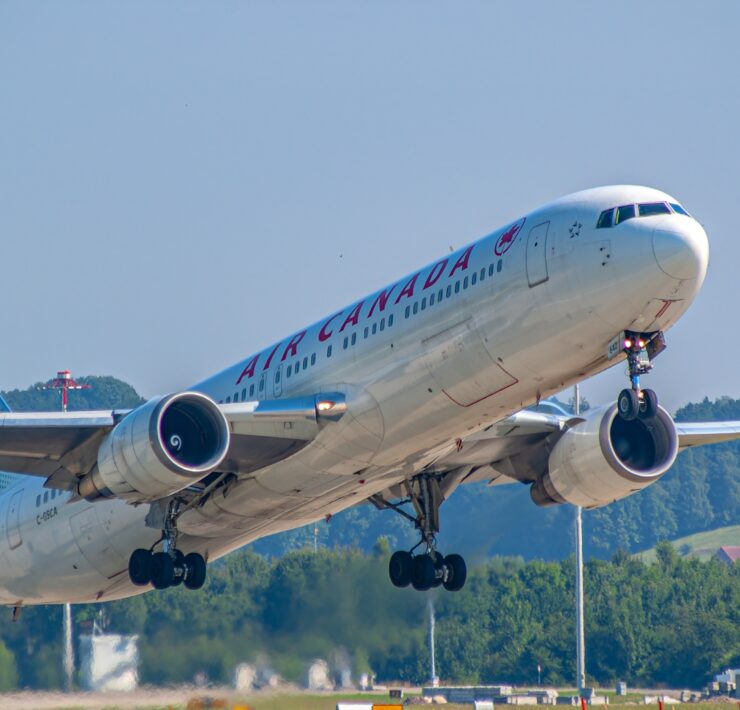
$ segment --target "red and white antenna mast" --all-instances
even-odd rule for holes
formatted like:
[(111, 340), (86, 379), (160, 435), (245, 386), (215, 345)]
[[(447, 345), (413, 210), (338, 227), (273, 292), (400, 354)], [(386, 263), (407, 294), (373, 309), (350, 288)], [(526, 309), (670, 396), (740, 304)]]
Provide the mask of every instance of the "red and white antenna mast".
[(60, 390), (62, 395), (62, 411), (66, 413), (68, 404), (68, 394), (69, 390), (74, 390), (91, 389), (91, 385), (77, 382), (73, 379), (70, 370), (63, 370), (57, 372), (56, 378), (53, 379), (46, 385), (39, 388), (45, 390), (51, 389)]

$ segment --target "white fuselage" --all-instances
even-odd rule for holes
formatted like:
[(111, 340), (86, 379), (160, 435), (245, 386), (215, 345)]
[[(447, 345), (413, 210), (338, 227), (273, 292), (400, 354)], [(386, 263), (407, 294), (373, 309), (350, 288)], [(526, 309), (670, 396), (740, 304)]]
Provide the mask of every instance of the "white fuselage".
[[(262, 536), (302, 525), (356, 504), (427, 467), (455, 447), (456, 441), (618, 361), (606, 359), (608, 343), (622, 330), (665, 331), (679, 319), (700, 289), (706, 268), (706, 238), (699, 224), (686, 215), (672, 214), (635, 218), (608, 229), (595, 228), (601, 211), (627, 203), (676, 202), (666, 194), (646, 187), (599, 188), (563, 198), (339, 311), (193, 387), (220, 402), (263, 400), (328, 391), (345, 392), (350, 409), (338, 426), (327, 430), (298, 454), (237, 480), (225, 496), (218, 495), (180, 517), (181, 549), (200, 551), (211, 560)], [(161, 534), (144, 523), (149, 505), (132, 506), (120, 501), (67, 503), (71, 495), (42, 488), (43, 479), (23, 478), (0, 497), (0, 523), (7, 533), (0, 543), (0, 604), (23, 604), (113, 599), (141, 592), (128, 581), (127, 562), (132, 549), (151, 546)]]

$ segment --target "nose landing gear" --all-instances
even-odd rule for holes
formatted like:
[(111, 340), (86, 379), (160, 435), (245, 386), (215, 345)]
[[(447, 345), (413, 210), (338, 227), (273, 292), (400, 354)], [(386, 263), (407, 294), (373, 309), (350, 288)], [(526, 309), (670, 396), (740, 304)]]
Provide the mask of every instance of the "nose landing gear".
[[(182, 584), (188, 589), (195, 590), (199, 589), (204, 585), (206, 577), (206, 562), (201, 554), (193, 552), (186, 555), (176, 547), (178, 534), (177, 525), (177, 504), (173, 501), (168, 507), (162, 537), (149, 549), (135, 549), (130, 557), (128, 571), (131, 582), (138, 587), (150, 584), (156, 589), (164, 589)], [(162, 551), (152, 552), (158, 543), (162, 542)]]
[(627, 354), (628, 371), (631, 387), (622, 390), (619, 395), (617, 405), (619, 416), (626, 421), (638, 419), (650, 420), (656, 416), (658, 409), (658, 397), (652, 389), (641, 389), (640, 377), (650, 372), (653, 367), (651, 360), (665, 348), (665, 343), (662, 332), (643, 334), (625, 331), (621, 339), (621, 349)]
[[(389, 578), (395, 587), (406, 587), (410, 585), (417, 591), (424, 591), (442, 586), (449, 591), (459, 591), (465, 584), (467, 571), (464, 559), (459, 554), (442, 555), (436, 548), (435, 534), (439, 532), (439, 508), (444, 499), (435, 474), (421, 474), (406, 484), (408, 498), (400, 503), (392, 503), (379, 496), (374, 496), (371, 500), (380, 509), (389, 508), (413, 522), (421, 535), (421, 540), (409, 551), (397, 551), (391, 557), (389, 564)], [(409, 502), (413, 504), (417, 515), (411, 515), (400, 507)], [(424, 551), (414, 556), (414, 551), (423, 545)]]

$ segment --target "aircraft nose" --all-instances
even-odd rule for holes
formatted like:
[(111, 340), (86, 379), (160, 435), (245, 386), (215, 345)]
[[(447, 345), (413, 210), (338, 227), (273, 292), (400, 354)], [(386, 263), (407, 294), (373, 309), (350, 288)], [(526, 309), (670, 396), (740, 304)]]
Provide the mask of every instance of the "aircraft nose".
[[(682, 217), (674, 217), (662, 221), (653, 231), (653, 252), (658, 265), (663, 272), (674, 278), (681, 280), (692, 280), (697, 279), (701, 282), (704, 278), (708, 263), (708, 241), (706, 233), (699, 223), (690, 218)], [(681, 223), (676, 222), (681, 219)]]

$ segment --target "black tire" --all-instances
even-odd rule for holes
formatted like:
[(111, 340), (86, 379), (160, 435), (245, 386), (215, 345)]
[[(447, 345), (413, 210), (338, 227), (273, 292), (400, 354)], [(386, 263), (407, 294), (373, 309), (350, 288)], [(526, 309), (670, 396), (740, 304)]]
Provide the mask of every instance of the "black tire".
[(185, 555), (180, 550), (176, 550), (174, 554), (174, 558), (173, 562), (174, 566), (174, 578), (171, 586), (175, 587), (181, 585), (184, 581), (187, 569), (185, 565)]
[(389, 576), (393, 585), (400, 588), (406, 587), (411, 583), (412, 565), (413, 559), (410, 553), (403, 551), (396, 551), (391, 557), (389, 563)]
[(207, 569), (207, 565), (203, 556), (194, 552), (192, 552), (185, 556), (184, 561), (186, 569), (186, 575), (184, 581), (184, 586), (188, 589), (193, 590), (197, 590), (203, 587), (206, 579)]
[(656, 394), (653, 390), (647, 389), (642, 391), (642, 399), (640, 400), (639, 413), (639, 417), (644, 420), (651, 420), (657, 415), (658, 409), (658, 399)]
[(163, 590), (173, 585), (174, 578), (174, 563), (172, 558), (168, 553), (162, 552), (152, 554), (152, 584), (155, 589)]
[(619, 416), (626, 421), (631, 421), (637, 418), (639, 410), (639, 399), (637, 393), (631, 389), (625, 389), (620, 392), (617, 402), (617, 405)]
[(431, 553), (435, 567), (435, 577), (430, 588), (436, 588), (442, 585), (444, 577), (444, 556), (437, 551)]
[(130, 557), (128, 569), (130, 581), (137, 586), (146, 586), (151, 582), (152, 568), (152, 553), (146, 549), (136, 549)]
[(435, 562), (429, 555), (423, 554), (413, 558), (411, 581), (413, 588), (418, 591), (426, 591), (431, 588), (435, 579)]
[(449, 591), (458, 591), (462, 589), (465, 584), (467, 573), (466, 564), (463, 557), (457, 554), (450, 554), (443, 559), (448, 572), (444, 585), (445, 589)]

